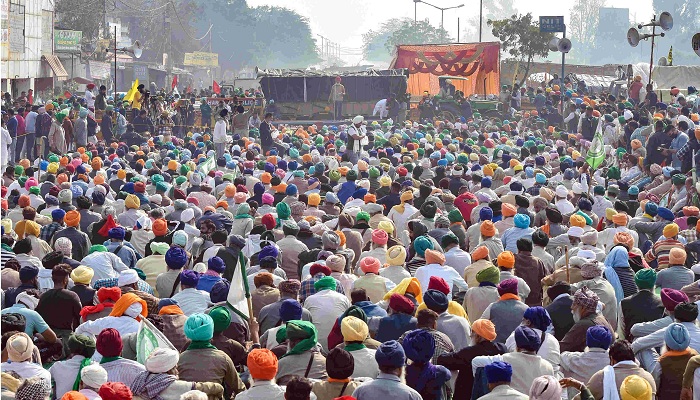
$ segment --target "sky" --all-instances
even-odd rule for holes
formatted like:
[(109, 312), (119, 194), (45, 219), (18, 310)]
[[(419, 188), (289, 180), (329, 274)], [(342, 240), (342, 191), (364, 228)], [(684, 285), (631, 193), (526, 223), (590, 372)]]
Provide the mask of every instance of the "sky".
[[(414, 17), (414, 5), (413, 0), (247, 0), (249, 6), (254, 7), (263, 5), (287, 7), (308, 18), (315, 38), (320, 42), (319, 34), (347, 49), (360, 49), (362, 45), (362, 34), (378, 27), (389, 18)], [(447, 7), (465, 4), (462, 8), (446, 11), (444, 26), (453, 38), (457, 36), (457, 19), (460, 18), (462, 30), (468, 17), (478, 13), (479, 2), (475, 0), (428, 0), (432, 4), (442, 7)], [(543, 1), (527, 0), (515, 0), (515, 6), (520, 13), (532, 12), (534, 16), (547, 15), (564, 15), (566, 22), (574, 0)], [(629, 8), (631, 19), (636, 15), (639, 20), (653, 17), (652, 0), (615, 0), (614, 7)], [(417, 8), (418, 19), (428, 18), (433, 25), (440, 26), (440, 11), (424, 4), (418, 3)], [(362, 57), (343, 56), (352, 63), (358, 63)], [(609, 8), (612, 2), (608, 1)]]

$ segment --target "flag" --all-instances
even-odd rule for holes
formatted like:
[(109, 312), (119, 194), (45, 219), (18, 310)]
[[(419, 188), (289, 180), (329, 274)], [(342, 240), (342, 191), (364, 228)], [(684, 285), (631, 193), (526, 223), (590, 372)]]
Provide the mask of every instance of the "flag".
[(221, 94), (219, 93), (221, 92), (219, 84), (215, 81), (213, 81), (213, 92), (217, 94)]
[(217, 167), (216, 163), (215, 158), (216, 157), (212, 156), (198, 166), (198, 168), (204, 175), (208, 175), (209, 172)]
[(247, 260), (241, 251), (239, 254), (239, 259), (232, 278), (227, 300), (228, 305), (240, 316), (248, 320), (251, 316), (249, 311), (248, 302), (250, 298), (250, 290), (248, 284), (246, 269)]
[(139, 329), (137, 334), (136, 345), (136, 356), (138, 362), (145, 365), (146, 360), (153, 350), (159, 347), (168, 348), (180, 351), (174, 347), (164, 334), (160, 331), (145, 318), (141, 318)]
[(188, 85), (186, 89), (186, 93), (189, 94), (193, 93), (192, 92), (192, 88), (191, 85)]
[(604, 144), (602, 134), (602, 117), (598, 117), (598, 123), (595, 134), (587, 153), (586, 157), (586, 161), (593, 170), (599, 168), (603, 163), (605, 159), (605, 155)]
[(176, 75), (175, 74), (172, 81), (171, 88), (175, 89), (174, 88), (178, 85), (178, 76)]
[(66, 90), (65, 92), (64, 90), (64, 96), (66, 99), (70, 99), (72, 97), (72, 93), (71, 92)]
[(132, 102), (133, 100), (136, 92), (138, 91), (137, 88), (139, 84), (139, 80), (137, 79), (133, 82), (132, 86), (125, 96), (123, 101)]

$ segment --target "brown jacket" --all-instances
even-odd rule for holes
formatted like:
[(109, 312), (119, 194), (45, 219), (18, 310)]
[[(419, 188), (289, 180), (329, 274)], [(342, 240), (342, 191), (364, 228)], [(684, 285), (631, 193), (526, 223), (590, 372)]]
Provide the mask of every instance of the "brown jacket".
[[(624, 365), (621, 365), (614, 367), (616, 385), (619, 392), (619, 388), (626, 377), (633, 375), (637, 375), (647, 380), (651, 386), (652, 390), (652, 394), (651, 398), (654, 399), (657, 391), (655, 382), (653, 376), (642, 368), (638, 366)], [(586, 385), (595, 399), (599, 400), (603, 398), (604, 389), (603, 382), (603, 371), (601, 370), (594, 374)]]
[(580, 319), (569, 331), (560, 342), (560, 352), (571, 351), (583, 352), (586, 347), (586, 333), (589, 328), (596, 325), (601, 325), (607, 327), (611, 332), (615, 332), (604, 316), (601, 314), (593, 313)]
[(546, 270), (543, 262), (539, 258), (532, 256), (531, 252), (520, 251), (515, 256), (515, 263), (514, 274), (524, 280), (530, 288), (531, 290), (528, 296), (524, 301), (528, 306), (541, 306), (543, 298), (542, 287), (541, 281), (546, 275)]

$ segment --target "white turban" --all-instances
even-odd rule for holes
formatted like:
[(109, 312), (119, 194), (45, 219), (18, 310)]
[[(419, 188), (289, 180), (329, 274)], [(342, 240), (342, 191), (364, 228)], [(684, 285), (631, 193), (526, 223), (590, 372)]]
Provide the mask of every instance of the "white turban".
[(557, 197), (566, 198), (568, 195), (568, 190), (565, 186), (561, 185), (558, 185), (556, 189), (556, 195)]
[(16, 303), (20, 303), (25, 305), (28, 309), (33, 310), (36, 308), (39, 302), (39, 299), (25, 292), (23, 292), (16, 296)]
[(182, 211), (180, 219), (181, 221), (186, 223), (194, 219), (195, 213), (194, 215), (194, 210), (190, 209), (192, 208), (187, 208), (186, 210)]
[(136, 318), (140, 316), (143, 310), (142, 304), (140, 302), (136, 302), (132, 304), (124, 311), (124, 315), (126, 315), (133, 318)]
[(139, 279), (138, 274), (135, 270), (129, 269), (124, 271), (120, 272), (118, 279), (118, 286), (120, 287), (130, 285), (138, 282)]
[(22, 332), (13, 335), (9, 338), (6, 344), (6, 348), (9, 360), (16, 362), (22, 362), (31, 358), (34, 350), (34, 346), (30, 337), (26, 333)]
[(574, 182), (572, 185), (572, 192), (575, 194), (582, 194), (583, 192), (583, 188), (582, 184), (578, 182)]
[(97, 389), (99, 388), (108, 381), (108, 375), (105, 369), (98, 364), (92, 364), (85, 367), (81, 370), (81, 379), (84, 385), (92, 389)]
[(175, 367), (179, 360), (179, 352), (175, 350), (167, 348), (156, 348), (148, 357), (145, 364), (147, 370), (152, 373), (164, 373), (169, 371)]
[(577, 226), (573, 226), (568, 229), (567, 235), (570, 236), (580, 238), (583, 234), (584, 233), (583, 228)]
[(596, 257), (596, 253), (591, 250), (579, 250), (577, 254), (578, 257), (586, 259), (590, 261), (595, 261)]

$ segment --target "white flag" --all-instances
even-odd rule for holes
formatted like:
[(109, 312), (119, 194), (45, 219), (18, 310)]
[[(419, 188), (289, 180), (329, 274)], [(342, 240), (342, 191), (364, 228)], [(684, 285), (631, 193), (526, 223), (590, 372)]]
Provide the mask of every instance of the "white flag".
[(233, 308), (236, 313), (247, 320), (250, 316), (247, 297), (249, 297), (249, 290), (245, 265), (247, 261), (243, 255), (239, 253), (239, 258), (232, 278), (227, 300), (228, 304)]
[(174, 347), (164, 334), (160, 331), (145, 318), (141, 318), (139, 329), (137, 335), (137, 341), (136, 345), (137, 353), (137, 361), (142, 364), (145, 365), (146, 360), (153, 350), (154, 351), (157, 347), (168, 348), (179, 351), (180, 350)]

